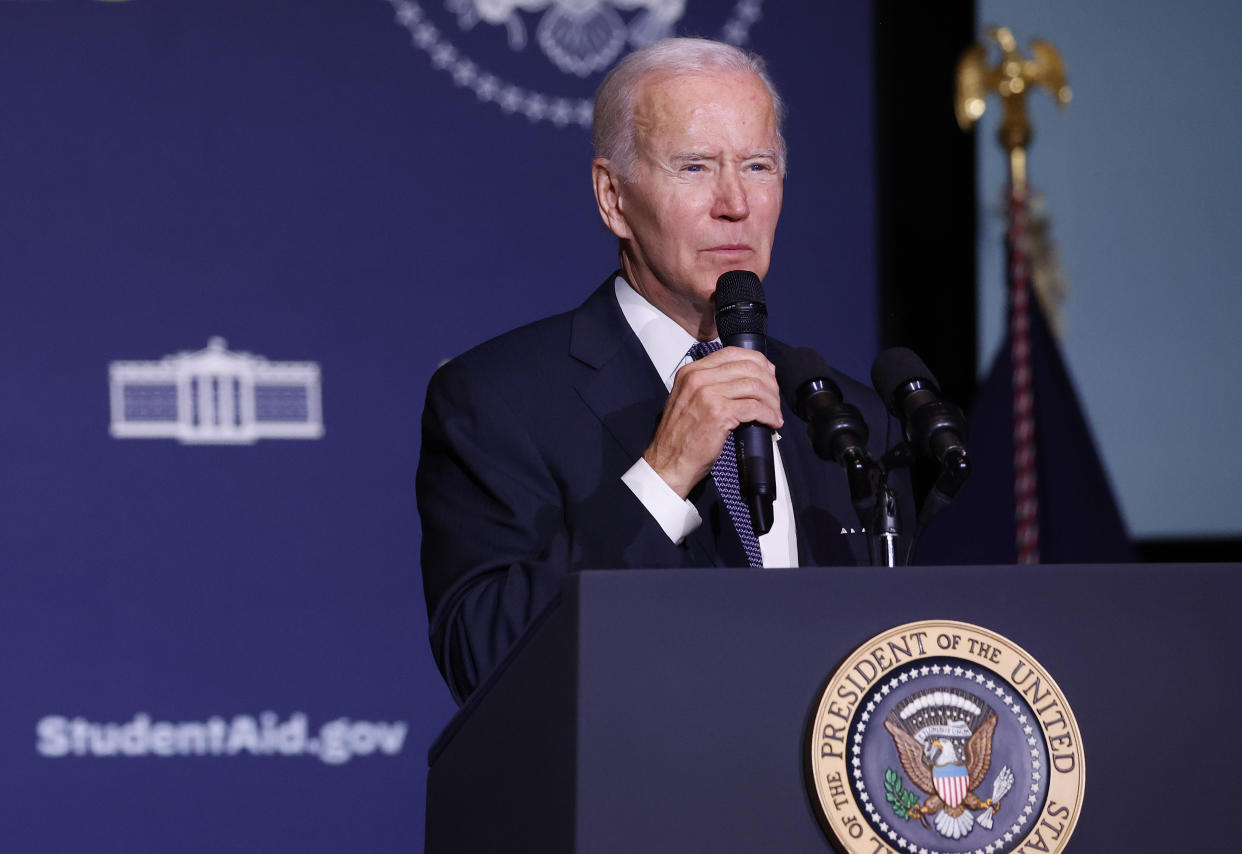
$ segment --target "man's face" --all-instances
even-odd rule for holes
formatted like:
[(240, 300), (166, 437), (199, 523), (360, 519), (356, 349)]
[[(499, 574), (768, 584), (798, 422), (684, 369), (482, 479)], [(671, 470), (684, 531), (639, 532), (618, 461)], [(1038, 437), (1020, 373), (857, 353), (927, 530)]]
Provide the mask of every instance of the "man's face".
[(621, 183), (617, 196), (618, 224), (611, 227), (623, 239), (622, 260), (627, 279), (644, 296), (694, 335), (710, 327), (716, 281), (723, 272), (738, 269), (750, 270), (762, 279), (766, 275), (783, 193), (776, 120), (769, 93), (760, 78), (748, 72), (705, 72), (703, 76), (648, 75), (635, 99), (636, 161), (632, 182)]

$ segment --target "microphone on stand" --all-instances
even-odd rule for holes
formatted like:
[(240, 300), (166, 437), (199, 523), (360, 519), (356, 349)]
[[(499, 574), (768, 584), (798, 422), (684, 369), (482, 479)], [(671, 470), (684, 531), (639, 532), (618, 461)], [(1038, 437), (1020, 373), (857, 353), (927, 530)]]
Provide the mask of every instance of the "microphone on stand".
[(778, 383), (794, 411), (808, 423), (808, 434), (818, 457), (841, 464), (846, 473), (853, 507), (868, 536), (869, 552), (873, 565), (896, 566), (898, 561), (897, 544), (900, 533), (900, 517), (896, 495), (888, 484), (885, 468), (871, 455), (866, 446), (869, 431), (860, 411), (854, 406), (844, 402), (839, 387), (828, 376), (830, 370), (820, 355), (812, 349), (803, 347), (788, 351), (777, 365)]
[(941, 398), (939, 386), (934, 376), (918, 356), (907, 348), (892, 348), (882, 352), (876, 359), (871, 370), (872, 384), (891, 412), (899, 419), (907, 438), (917, 451), (940, 465), (941, 473), (925, 500), (918, 519), (919, 525), (925, 525), (950, 503), (971, 472), (971, 464), (964, 444), (968, 436), (966, 419), (957, 406)]
[(880, 469), (866, 447), (869, 431), (860, 411), (854, 406), (844, 402), (839, 386), (829, 377), (830, 369), (818, 352), (808, 346), (788, 350), (776, 365), (778, 383), (785, 398), (796, 414), (808, 423), (808, 434), (817, 455), (822, 459), (840, 464), (847, 475), (852, 502), (864, 526), (869, 524)]
[[(736, 346), (767, 354), (767, 309), (763, 288), (757, 275), (750, 271), (736, 270), (724, 273), (717, 281), (715, 318), (718, 333), (724, 346)], [(737, 426), (733, 432), (741, 496), (748, 506), (754, 532), (758, 536), (768, 532), (773, 524), (773, 504), (776, 493), (776, 480), (772, 444), (772, 429), (755, 421)]]

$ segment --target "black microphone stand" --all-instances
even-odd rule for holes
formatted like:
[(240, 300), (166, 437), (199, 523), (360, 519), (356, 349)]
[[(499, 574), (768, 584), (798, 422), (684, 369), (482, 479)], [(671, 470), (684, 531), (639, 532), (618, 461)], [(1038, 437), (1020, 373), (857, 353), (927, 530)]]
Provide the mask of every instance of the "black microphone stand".
[[(898, 565), (897, 543), (901, 533), (901, 523), (896, 493), (888, 484), (888, 472), (895, 468), (911, 466), (912, 456), (908, 443), (901, 442), (886, 453), (876, 468), (879, 474), (875, 489), (875, 500), (869, 511), (867, 526), (869, 538), (869, 553), (872, 565), (894, 567)], [(908, 561), (909, 553), (908, 549), (904, 563)]]
[(897, 498), (888, 484), (888, 471), (895, 467), (909, 465), (912, 457), (909, 445), (903, 442), (886, 453), (882, 461), (877, 461), (867, 449), (868, 428), (858, 408), (843, 401), (840, 388), (829, 376), (831, 370), (819, 355), (811, 348), (796, 348), (785, 353), (776, 365), (779, 385), (795, 413), (807, 423), (807, 432), (816, 455), (826, 461), (839, 463), (846, 473), (851, 502), (867, 539), (868, 557), (871, 565), (896, 566), (900, 521)]
[(872, 565), (878, 564), (874, 553), (878, 549), (881, 563), (879, 564), (891, 568), (896, 566), (896, 542), (899, 535), (899, 519), (896, 495), (887, 484), (887, 477), (879, 488), (869, 532), (872, 542), (877, 548), (872, 550)]
[(944, 458), (940, 475), (926, 496), (919, 513), (918, 524), (920, 528), (926, 527), (935, 517), (948, 506), (971, 473), (971, 465), (964, 449), (958, 447), (950, 450)]
[(901, 533), (897, 497), (887, 481), (887, 469), (868, 455), (864, 458), (860, 455), (856, 458), (843, 459), (842, 464), (846, 471), (850, 489), (852, 503), (859, 520), (867, 534), (869, 559), (872, 566), (896, 567), (897, 563), (897, 550), (896, 545)]

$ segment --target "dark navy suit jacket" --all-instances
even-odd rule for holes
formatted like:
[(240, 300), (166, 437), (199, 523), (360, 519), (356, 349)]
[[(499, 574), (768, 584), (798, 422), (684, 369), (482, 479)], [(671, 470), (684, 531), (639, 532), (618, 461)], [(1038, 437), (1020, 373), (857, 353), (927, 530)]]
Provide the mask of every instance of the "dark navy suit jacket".
[[(704, 523), (680, 545), (673, 543), (620, 478), (643, 454), (660, 419), (667, 396), (664, 383), (619, 309), (611, 276), (579, 308), (503, 334), (446, 363), (433, 375), (427, 394), (416, 492), (422, 525), (422, 568), (433, 652), (454, 696), (461, 702), (556, 596), (565, 573), (575, 569), (747, 566), (741, 543), (709, 476), (690, 495)], [(785, 406), (780, 448), (794, 506), (800, 566), (854, 565), (868, 562), (866, 538), (852, 506), (844, 472), (814, 455), (804, 424)], [(893, 440), (889, 417), (872, 389), (833, 371), (847, 401), (859, 407), (872, 430), (872, 452), (878, 457)], [(770, 340), (768, 357), (777, 364), (786, 347)]]

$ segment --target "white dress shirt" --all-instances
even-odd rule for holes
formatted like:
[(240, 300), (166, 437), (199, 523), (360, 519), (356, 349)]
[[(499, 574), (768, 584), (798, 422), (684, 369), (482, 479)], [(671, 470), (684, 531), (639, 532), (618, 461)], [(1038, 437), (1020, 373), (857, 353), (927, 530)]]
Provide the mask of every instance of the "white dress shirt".
[[(619, 274), (614, 283), (616, 297), (626, 320), (637, 336), (670, 392), (677, 370), (692, 360), (687, 354), (697, 340), (635, 291)], [(692, 502), (682, 499), (641, 457), (621, 478), (655, 519), (672, 541), (679, 544), (702, 524), (702, 519)], [(771, 530), (758, 538), (764, 567), (794, 567), (798, 565), (796, 533), (788, 485), (779, 450), (779, 434), (773, 433), (773, 449), (777, 484), (773, 512), (774, 518)]]

